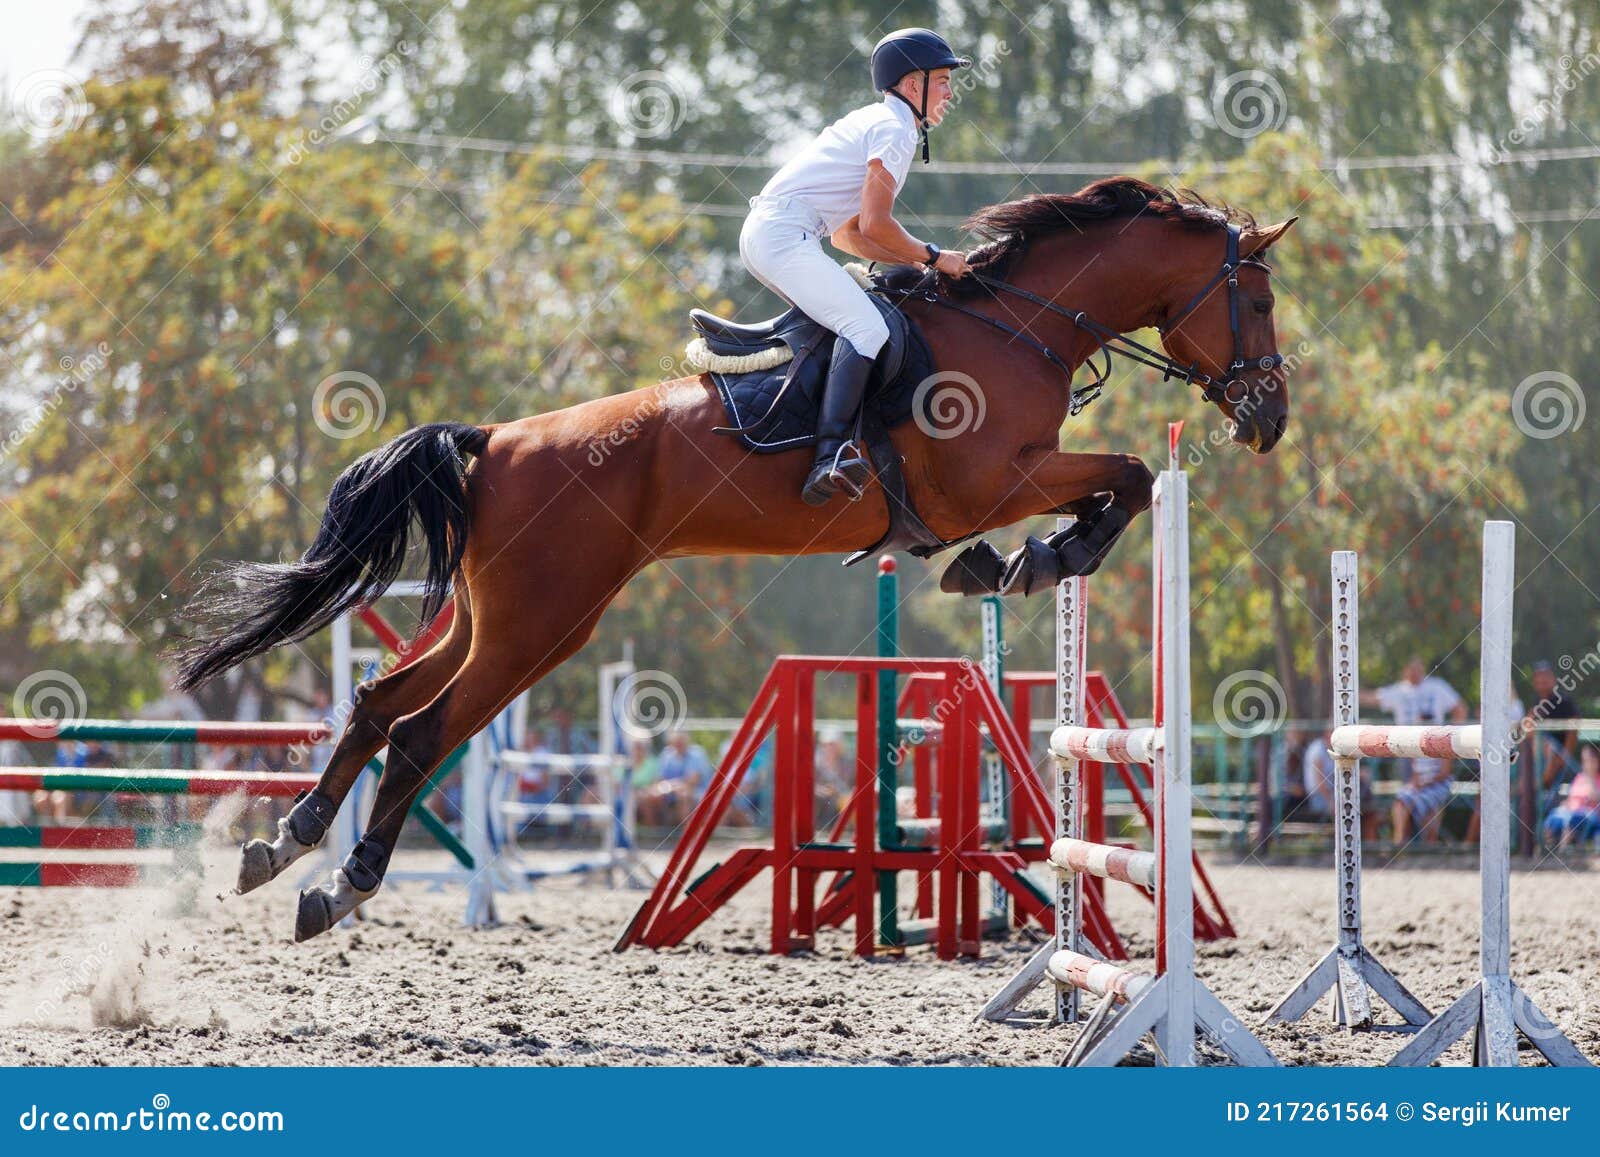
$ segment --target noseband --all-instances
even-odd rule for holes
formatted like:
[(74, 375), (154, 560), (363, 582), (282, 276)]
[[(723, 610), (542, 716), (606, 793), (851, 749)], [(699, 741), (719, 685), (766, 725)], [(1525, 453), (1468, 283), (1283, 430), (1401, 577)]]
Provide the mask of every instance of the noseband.
[[(968, 276), (997, 295), (1004, 292), (1067, 319), (1094, 338), (1097, 344), (1084, 363), (1093, 379), (1089, 384), (1071, 388), (1069, 411), (1074, 417), (1099, 396), (1111, 376), (1113, 353), (1162, 372), (1163, 380), (1177, 379), (1199, 386), (1205, 400), (1219, 404), (1228, 400), (1228, 389), (1251, 363), (1243, 357), (1240, 324), (1238, 270), (1243, 265), (1271, 271), (1265, 261), (1239, 257), (1240, 227), (1229, 222), (1224, 262), (1218, 271), (1182, 310), (1158, 327), (1164, 338), (1189, 317), (1220, 284), (1227, 284), (1232, 357), (1222, 377), (1200, 372), (1198, 362), (1184, 366), (1163, 351), (1144, 345), (1099, 322), (1082, 311), (1070, 310), (1044, 297), (1003, 281), (972, 272)], [(1034, 348), (1072, 380), (1074, 369), (1056, 351), (1019, 329), (937, 293), (937, 277), (931, 269), (913, 291), (926, 300), (972, 317)], [(1283, 356), (1276, 352), (1254, 360), (1254, 366), (1265, 373), (1282, 366)], [(1103, 353), (1103, 364), (1096, 365), (1094, 358)]]

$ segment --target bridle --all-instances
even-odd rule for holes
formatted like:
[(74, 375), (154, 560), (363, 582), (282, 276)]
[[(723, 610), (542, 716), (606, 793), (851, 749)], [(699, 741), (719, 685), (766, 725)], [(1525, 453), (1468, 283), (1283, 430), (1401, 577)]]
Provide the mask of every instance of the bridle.
[[(1243, 357), (1240, 321), (1238, 270), (1245, 265), (1270, 272), (1270, 266), (1255, 258), (1239, 258), (1241, 227), (1228, 223), (1225, 258), (1219, 270), (1184, 307), (1157, 328), (1165, 338), (1188, 318), (1220, 284), (1228, 289), (1232, 357), (1222, 377), (1200, 372), (1198, 362), (1184, 366), (1165, 352), (1140, 343), (1090, 317), (1086, 312), (1066, 308), (1047, 298), (1003, 281), (974, 272), (967, 275), (993, 292), (1010, 294), (1066, 319), (1096, 339), (1097, 346), (1083, 362), (1094, 380), (1071, 390), (1069, 411), (1074, 417), (1099, 396), (1111, 375), (1113, 353), (1162, 372), (1162, 380), (1178, 379), (1200, 387), (1205, 400), (1218, 404), (1229, 400), (1229, 389), (1251, 364), (1264, 373), (1282, 366), (1284, 358), (1277, 352), (1249, 361)], [(1057, 352), (1024, 331), (939, 294), (932, 269), (914, 288), (925, 300), (962, 313), (1002, 331), (1034, 348), (1071, 380), (1075, 370)], [(1105, 362), (1098, 366), (1093, 359), (1103, 353)]]

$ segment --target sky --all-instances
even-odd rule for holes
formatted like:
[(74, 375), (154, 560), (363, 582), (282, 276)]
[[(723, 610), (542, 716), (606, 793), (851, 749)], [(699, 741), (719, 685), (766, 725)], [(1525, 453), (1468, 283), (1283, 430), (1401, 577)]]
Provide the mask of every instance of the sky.
[(0, 77), (7, 95), (30, 74), (36, 71), (67, 68), (67, 63), (76, 34), (76, 25), (87, 6), (87, 0), (0, 0), (0, 18), (7, 32), (0, 39)]

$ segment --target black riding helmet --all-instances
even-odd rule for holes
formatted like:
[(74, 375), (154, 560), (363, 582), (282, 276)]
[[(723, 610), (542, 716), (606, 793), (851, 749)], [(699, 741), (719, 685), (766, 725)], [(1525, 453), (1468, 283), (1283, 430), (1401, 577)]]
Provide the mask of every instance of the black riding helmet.
[[(930, 160), (926, 118), (930, 74), (935, 69), (971, 67), (970, 58), (956, 55), (946, 40), (935, 32), (924, 28), (904, 28), (888, 34), (877, 43), (870, 58), (874, 88), (881, 92), (890, 92), (908, 105), (916, 115), (922, 143), (922, 158), (925, 164)], [(921, 109), (917, 108), (893, 87), (907, 74), (919, 71), (923, 74)]]

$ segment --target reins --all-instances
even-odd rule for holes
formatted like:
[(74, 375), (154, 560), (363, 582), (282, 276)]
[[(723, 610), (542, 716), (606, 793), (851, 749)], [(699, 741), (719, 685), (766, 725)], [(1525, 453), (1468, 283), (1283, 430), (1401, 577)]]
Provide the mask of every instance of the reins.
[[(1089, 316), (1085, 311), (1070, 309), (1019, 286), (975, 272), (968, 275), (998, 298), (1001, 293), (1016, 297), (1066, 319), (1095, 339), (1096, 347), (1083, 362), (1094, 380), (1085, 385), (1070, 388), (1069, 415), (1076, 416), (1101, 394), (1111, 375), (1113, 354), (1162, 372), (1163, 380), (1178, 379), (1200, 387), (1206, 400), (1220, 403), (1247, 364), (1241, 349), (1237, 270), (1244, 264), (1268, 270), (1264, 261), (1239, 257), (1240, 227), (1229, 223), (1226, 255), (1220, 269), (1177, 315), (1159, 327), (1163, 334), (1170, 332), (1196, 310), (1219, 285), (1227, 284), (1229, 295), (1229, 319), (1234, 354), (1223, 379), (1201, 372), (1197, 362), (1184, 366), (1168, 354), (1130, 338)], [(937, 274), (931, 269), (907, 294), (955, 311), (995, 328), (1032, 347), (1072, 380), (1075, 371), (1054, 349), (1018, 328), (937, 292)], [(1259, 369), (1267, 372), (1283, 364), (1282, 355), (1275, 353), (1255, 360)], [(1104, 364), (1096, 365), (1095, 356), (1104, 354)]]

